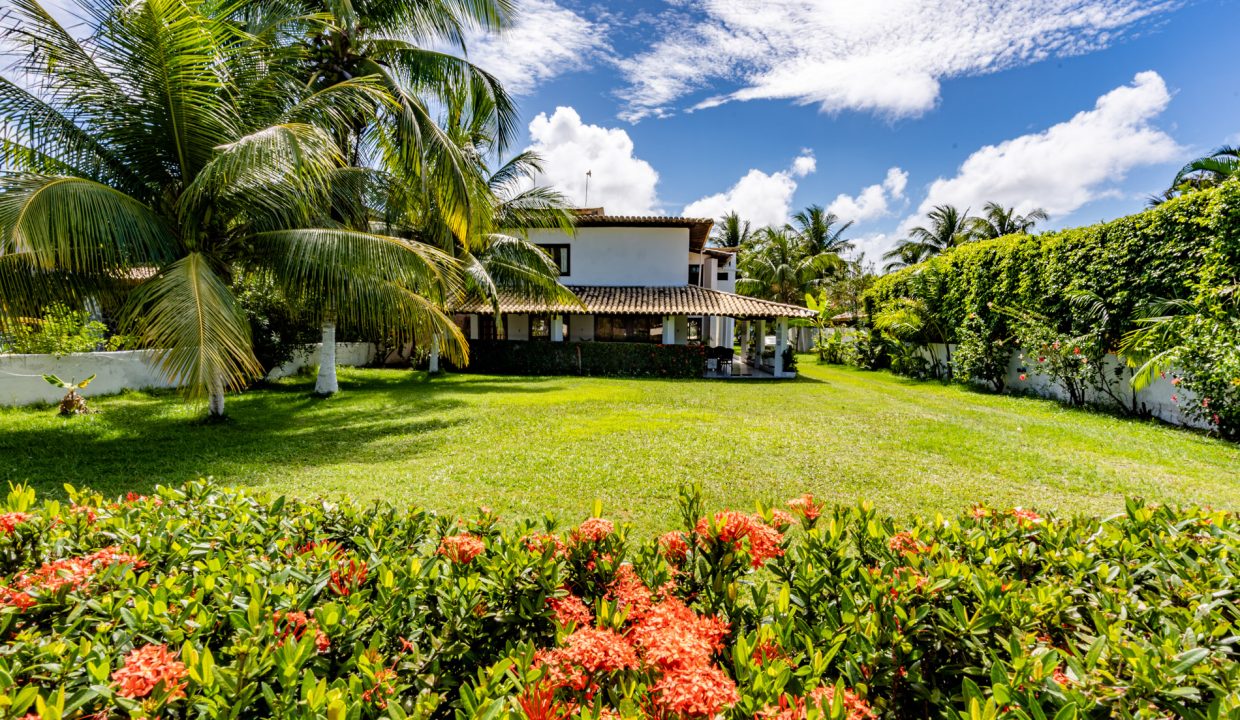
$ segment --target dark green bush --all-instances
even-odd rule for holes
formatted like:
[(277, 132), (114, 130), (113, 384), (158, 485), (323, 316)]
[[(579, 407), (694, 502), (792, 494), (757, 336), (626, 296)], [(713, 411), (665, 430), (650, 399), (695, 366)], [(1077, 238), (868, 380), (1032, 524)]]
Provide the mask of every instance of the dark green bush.
[(657, 345), (648, 343), (515, 341), (475, 341), (470, 341), (470, 364), (464, 371), (493, 374), (542, 375), (578, 375), (595, 376), (693, 378), (702, 376), (705, 368), (705, 349), (699, 345)]

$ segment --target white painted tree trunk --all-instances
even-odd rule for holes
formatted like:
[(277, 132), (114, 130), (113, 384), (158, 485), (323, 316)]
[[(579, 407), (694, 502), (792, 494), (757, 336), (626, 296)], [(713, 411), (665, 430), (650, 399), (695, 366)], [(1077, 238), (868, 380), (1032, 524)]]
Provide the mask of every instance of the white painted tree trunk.
[(208, 415), (209, 419), (222, 419), (225, 415), (225, 394), (222, 382), (217, 380), (212, 383), (212, 386), (208, 393)]
[(319, 366), (315, 389), (316, 394), (324, 396), (335, 394), (339, 390), (336, 369), (335, 352), (336, 348), (334, 320), (328, 320), (324, 322), (322, 329), (322, 343), (320, 351)]

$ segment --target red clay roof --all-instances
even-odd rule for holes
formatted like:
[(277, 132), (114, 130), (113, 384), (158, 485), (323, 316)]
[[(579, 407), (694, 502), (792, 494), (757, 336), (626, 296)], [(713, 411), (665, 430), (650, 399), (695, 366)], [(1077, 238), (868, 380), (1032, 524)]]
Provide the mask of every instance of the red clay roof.
[[(580, 298), (582, 306), (566, 304), (551, 304), (527, 300), (510, 295), (501, 295), (500, 309), (502, 313), (611, 314), (667, 315), (715, 315), (737, 318), (797, 317), (812, 317), (817, 314), (803, 307), (790, 305), (693, 286), (648, 287), (640, 286), (566, 286)], [(493, 308), (487, 303), (475, 300), (463, 302), (452, 309), (457, 312), (466, 313), (491, 314)]]

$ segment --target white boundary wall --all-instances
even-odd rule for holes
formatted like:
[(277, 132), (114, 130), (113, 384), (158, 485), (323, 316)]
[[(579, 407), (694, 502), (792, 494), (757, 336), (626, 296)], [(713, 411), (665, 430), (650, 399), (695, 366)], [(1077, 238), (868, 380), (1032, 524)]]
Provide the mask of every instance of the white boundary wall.
[[(1167, 372), (1166, 378), (1158, 377), (1148, 386), (1137, 393), (1136, 401), (1137, 407), (1168, 423), (1197, 428), (1208, 428), (1205, 424), (1193, 420), (1183, 413), (1183, 408), (1199, 401), (1194, 395), (1171, 382), (1174, 372)], [(1067, 393), (1050, 378), (1037, 372), (1037, 358), (1027, 358), (1022, 362), (1019, 352), (1013, 354), (1009, 362), (1006, 391), (1016, 393), (1023, 392), (1064, 401), (1068, 400)], [(1124, 401), (1125, 408), (1131, 408), (1133, 392), (1129, 383), (1131, 373), (1122, 359), (1109, 353), (1104, 361), (1105, 377), (1112, 378), (1112, 392)], [(1089, 388), (1086, 395), (1087, 402), (1096, 405), (1113, 407), (1116, 403), (1110, 396)], [(945, 345), (935, 343), (933, 348), (941, 365), (946, 362)], [(1116, 377), (1115, 369), (1123, 366), (1123, 372)], [(1021, 381), (1022, 367), (1027, 379)], [(929, 360), (929, 356), (923, 348), (922, 354)], [(951, 348), (954, 355), (956, 348), (954, 343)]]
[[(179, 383), (168, 380), (153, 360), (153, 352), (148, 350), (105, 352), (72, 354), (60, 357), (49, 355), (0, 355), (0, 406), (20, 406), (38, 403), (57, 403), (65, 392), (50, 385), (41, 378), (46, 374), (54, 374), (66, 381), (81, 380), (95, 373), (96, 378), (82, 394), (87, 398), (119, 393), (128, 390), (165, 389), (177, 387)], [(369, 364), (374, 359), (375, 349), (371, 343), (339, 343), (335, 357), (339, 366), (356, 366)], [(272, 379), (289, 376), (304, 368), (318, 366), (320, 345), (312, 345), (294, 360), (269, 373)]]

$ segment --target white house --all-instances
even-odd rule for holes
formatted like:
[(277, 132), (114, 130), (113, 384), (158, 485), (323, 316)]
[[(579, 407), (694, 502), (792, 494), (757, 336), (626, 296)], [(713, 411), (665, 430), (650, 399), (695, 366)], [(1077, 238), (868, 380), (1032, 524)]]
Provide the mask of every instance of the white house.
[(747, 347), (750, 333), (742, 332), (742, 362), (758, 371), (751, 374), (784, 377), (783, 352), (787, 340), (787, 317), (812, 317), (813, 313), (805, 308), (736, 295), (736, 251), (705, 246), (713, 220), (662, 216), (612, 216), (598, 208), (578, 211), (577, 229), (573, 236), (551, 229), (530, 229), (529, 238), (549, 252), (559, 265), (562, 283), (576, 294), (581, 305), (537, 303), (515, 297), (502, 297), (498, 322), (489, 303), (475, 300), (456, 308), (458, 322), (470, 340), (573, 342), (627, 342), (673, 344), (700, 343), (709, 347), (733, 348), (738, 322), (756, 322), (758, 345), (763, 345), (768, 322), (775, 323), (775, 355), (763, 365), (763, 346)]

